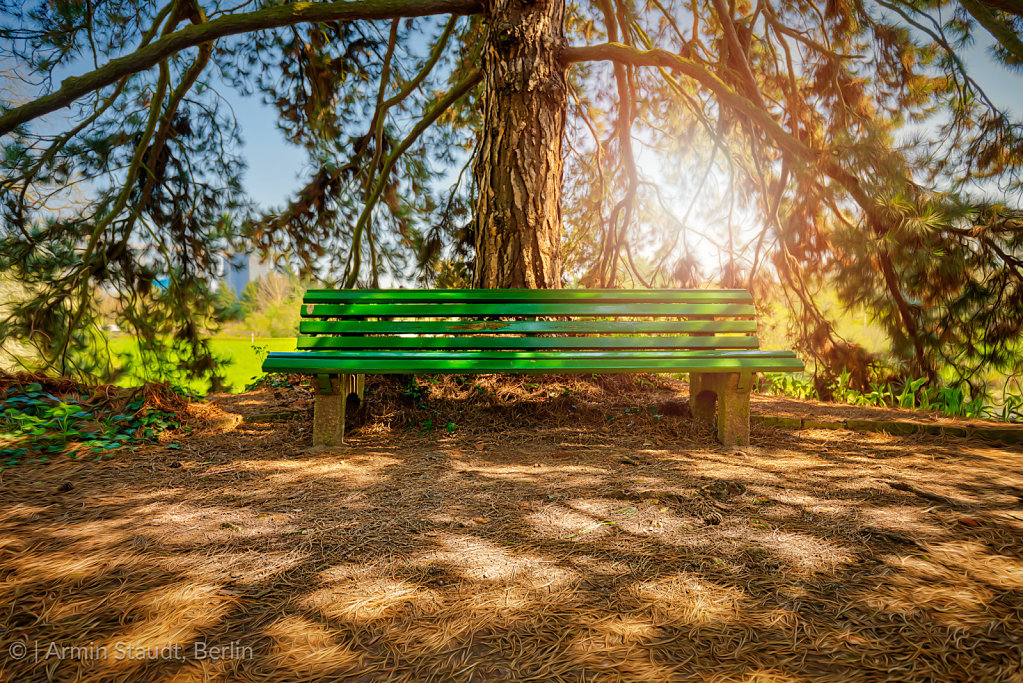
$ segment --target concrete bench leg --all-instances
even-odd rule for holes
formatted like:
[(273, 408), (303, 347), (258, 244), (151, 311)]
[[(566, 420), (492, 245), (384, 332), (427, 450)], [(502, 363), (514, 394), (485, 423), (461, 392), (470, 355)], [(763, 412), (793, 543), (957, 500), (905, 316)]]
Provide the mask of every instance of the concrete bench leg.
[(361, 408), (364, 397), (365, 375), (343, 374), (339, 376), (331, 376), (327, 382), (322, 381), (318, 382), (314, 401), (313, 446), (334, 446), (343, 444), (348, 396), (353, 393), (358, 397)]
[(749, 414), (750, 394), (752, 386), (752, 374), (728, 373), (690, 373), (690, 408), (694, 418), (707, 424), (714, 424), (716, 415), (717, 438), (724, 446), (749, 445)]

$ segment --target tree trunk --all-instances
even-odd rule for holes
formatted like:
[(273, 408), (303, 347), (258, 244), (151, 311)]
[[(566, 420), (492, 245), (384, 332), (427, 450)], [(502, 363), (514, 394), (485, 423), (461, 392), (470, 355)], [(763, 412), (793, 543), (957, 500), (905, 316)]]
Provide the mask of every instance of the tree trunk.
[(484, 79), (482, 134), (473, 170), (477, 192), (473, 223), (475, 254), (473, 285), (479, 288), (557, 288), (561, 286), (562, 190), (563, 163), (562, 146), (567, 110), (566, 70), (559, 57), (564, 44), (564, 0), (494, 0), (489, 19), (489, 29), (482, 57)]

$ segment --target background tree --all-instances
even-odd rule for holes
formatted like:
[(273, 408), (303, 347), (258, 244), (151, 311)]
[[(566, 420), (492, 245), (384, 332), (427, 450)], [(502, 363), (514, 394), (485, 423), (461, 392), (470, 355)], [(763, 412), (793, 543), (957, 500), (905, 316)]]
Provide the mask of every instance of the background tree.
[[(214, 306), (208, 275), (227, 250), (255, 247), (309, 274), (346, 286), (375, 285), (381, 278), (501, 287), (720, 285), (748, 287), (761, 294), (778, 283), (794, 316), (797, 341), (824, 369), (863, 365), (867, 355), (839, 338), (815, 301), (820, 286), (836, 282), (846, 304), (866, 306), (885, 327), (908, 371), (975, 384), (981, 367), (1016, 372), (1020, 366), (1020, 123), (993, 104), (970, 75), (959, 54), (978, 35), (992, 40), (994, 57), (1010, 68), (1020, 67), (1021, 11), (1003, 0), (778, 2), (734, 0), (600, 0), (596, 2), (436, 0), (242, 4), (174, 0), (162, 6), (131, 0), (4, 4), (3, 57), (29, 79), (37, 97), (0, 114), (4, 150), (2, 263), (32, 291), (4, 323), (5, 335), (32, 341), (51, 365), (68, 371), (69, 349), (84, 343), (97, 286), (121, 296), (125, 320), (149, 345), (176, 344), (198, 374), (214, 370), (201, 335)], [(223, 97), (230, 88), (259, 93), (279, 110), (281, 130), (309, 153), (309, 180), (284, 208), (262, 216), (240, 190), (237, 128)], [(72, 213), (47, 211), (46, 200), (77, 186), (88, 186), (88, 201)], [(85, 74), (54, 83), (69, 67)], [(721, 262), (707, 268), (707, 254), (717, 252)]]

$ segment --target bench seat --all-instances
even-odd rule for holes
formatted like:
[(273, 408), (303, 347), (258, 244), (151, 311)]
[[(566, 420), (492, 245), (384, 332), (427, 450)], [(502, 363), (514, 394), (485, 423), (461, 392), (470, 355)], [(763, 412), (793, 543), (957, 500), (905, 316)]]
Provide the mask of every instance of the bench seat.
[(803, 363), (790, 351), (731, 350), (723, 351), (589, 351), (575, 350), (553, 351), (437, 351), (415, 350), (363, 351), (350, 350), (341, 352), (280, 352), (272, 354), (264, 364), (264, 370), (270, 372), (286, 372), (317, 375), (343, 373), (382, 374), (437, 374), (514, 373), (518, 374), (676, 372), (729, 373), (747, 371), (802, 371)]
[(314, 418), (314, 444), (331, 445), (343, 441), (346, 402), (352, 393), (362, 401), (365, 374), (433, 374), (690, 373), (691, 410), (696, 418), (713, 422), (716, 413), (719, 440), (728, 445), (749, 443), (749, 397), (755, 372), (799, 372), (804, 366), (793, 352), (760, 350), (751, 295), (743, 290), (345, 290), (315, 289), (304, 295), (297, 352), (271, 352), (262, 365), (265, 372), (309, 374), (318, 378)]

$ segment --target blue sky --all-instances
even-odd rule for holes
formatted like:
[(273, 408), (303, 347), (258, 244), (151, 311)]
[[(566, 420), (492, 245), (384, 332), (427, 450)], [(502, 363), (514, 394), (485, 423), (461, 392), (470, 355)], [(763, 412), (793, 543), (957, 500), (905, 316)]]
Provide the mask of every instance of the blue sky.
[(1017, 120), (1023, 119), (1023, 72), (1014, 72), (994, 61), (989, 52), (990, 41), (981, 45), (976, 45), (963, 53), (963, 59), (971, 71), (974, 78), (997, 105), (1005, 108), (1014, 114)]
[(307, 157), (305, 150), (287, 142), (276, 126), (276, 110), (262, 102), (258, 96), (228, 96), (240, 126), (244, 142), (244, 155), (248, 165), (245, 175), (245, 185), (249, 196), (265, 209), (280, 205), (302, 184), (302, 173)]

